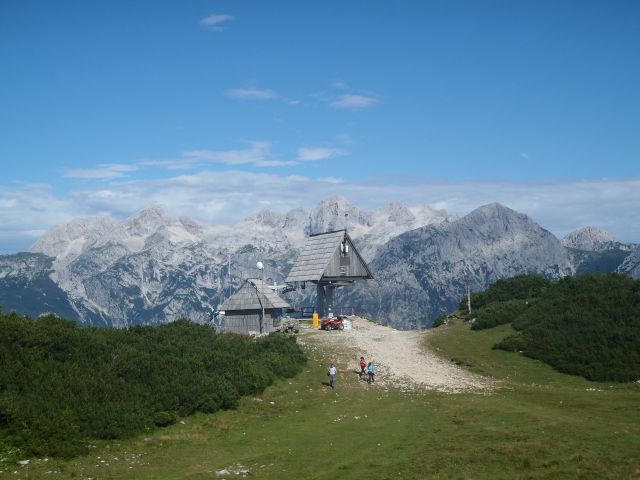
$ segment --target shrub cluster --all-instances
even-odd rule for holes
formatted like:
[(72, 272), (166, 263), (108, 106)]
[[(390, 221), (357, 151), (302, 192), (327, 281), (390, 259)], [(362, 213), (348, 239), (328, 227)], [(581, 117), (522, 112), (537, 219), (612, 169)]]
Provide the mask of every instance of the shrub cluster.
[[(528, 274), (517, 276), (507, 279), (498, 280), (487, 289), (481, 292), (476, 293), (471, 296), (471, 302), (474, 309), (480, 308), (492, 302), (502, 302), (519, 299), (520, 300), (527, 300), (537, 297), (553, 283), (538, 274)], [(460, 301), (460, 310), (464, 311), (466, 308), (466, 298)]]
[(529, 305), (528, 301), (522, 300), (509, 300), (507, 301), (501, 301), (486, 304), (474, 312), (475, 320), (471, 326), (471, 330), (479, 330), (489, 328), (508, 323), (510, 323), (526, 310)]
[(536, 303), (524, 312), (513, 322), (513, 326), (518, 332), (498, 343), (495, 347), (511, 351), (521, 351), (528, 356), (542, 360), (562, 372), (580, 375), (591, 380), (631, 381), (640, 379), (640, 281), (618, 274), (590, 274), (582, 276), (565, 278), (544, 291)]
[(233, 334), (217, 334), (209, 327), (182, 320), (157, 327), (136, 327), (126, 330), (81, 328), (72, 322), (49, 316), (33, 320), (14, 314), (0, 313), (0, 453), (16, 455), (50, 455), (68, 457), (83, 453), (91, 439), (112, 439), (126, 437), (156, 426), (171, 425), (180, 416), (236, 407), (241, 396), (260, 393), (278, 377), (291, 377), (297, 374), (306, 360), (294, 338), (276, 335), (256, 340)]

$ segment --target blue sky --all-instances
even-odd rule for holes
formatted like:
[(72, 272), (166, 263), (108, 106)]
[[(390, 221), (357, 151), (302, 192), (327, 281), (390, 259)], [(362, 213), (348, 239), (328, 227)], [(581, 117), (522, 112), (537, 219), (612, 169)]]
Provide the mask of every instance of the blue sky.
[(263, 207), (279, 210), (312, 205), (323, 197), (340, 193), (364, 208), (376, 208), (387, 202), (427, 203), (461, 215), (486, 202), (500, 201), (529, 215), (558, 235), (587, 224), (602, 225), (624, 241), (640, 241), (640, 2), (545, 2), (231, 1), (41, 2), (5, 0), (0, 5), (0, 152), (3, 174), (0, 178), (0, 253), (24, 249), (48, 227), (76, 216), (108, 213), (121, 218), (153, 202), (177, 214), (186, 213), (206, 222), (233, 222)]

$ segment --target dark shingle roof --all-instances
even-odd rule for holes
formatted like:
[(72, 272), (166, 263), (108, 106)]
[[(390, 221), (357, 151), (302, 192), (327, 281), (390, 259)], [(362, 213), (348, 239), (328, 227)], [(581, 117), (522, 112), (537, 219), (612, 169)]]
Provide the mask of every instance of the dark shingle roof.
[(270, 288), (268, 284), (259, 279), (248, 279), (235, 293), (220, 306), (220, 310), (228, 311), (241, 310), (254, 310), (280, 308), (288, 308), (290, 305), (281, 298)]
[(319, 281), (334, 253), (345, 236), (344, 230), (331, 232), (316, 235), (309, 237), (303, 249), (298, 257), (285, 282)]

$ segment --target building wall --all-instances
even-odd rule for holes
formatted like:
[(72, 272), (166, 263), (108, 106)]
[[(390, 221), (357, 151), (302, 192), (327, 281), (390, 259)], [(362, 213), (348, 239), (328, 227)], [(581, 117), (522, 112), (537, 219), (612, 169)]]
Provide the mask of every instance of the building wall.
[(363, 277), (367, 275), (367, 272), (362, 263), (355, 252), (354, 246), (347, 239), (348, 247), (348, 252), (346, 255), (341, 252), (341, 246), (339, 245), (332, 257), (324, 273), (324, 276), (329, 277)]
[[(240, 310), (238, 311), (225, 311), (225, 317), (224, 332), (228, 332), (242, 334), (246, 334), (250, 332), (260, 332), (260, 324), (261, 310)], [(277, 320), (274, 309), (265, 309), (265, 318), (263, 326), (263, 332), (268, 333), (274, 331)]]

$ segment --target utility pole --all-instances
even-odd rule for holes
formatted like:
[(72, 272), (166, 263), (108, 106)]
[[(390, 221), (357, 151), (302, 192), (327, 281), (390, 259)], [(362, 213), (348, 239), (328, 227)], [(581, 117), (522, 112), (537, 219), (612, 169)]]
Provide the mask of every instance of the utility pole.
[[(261, 300), (262, 314), (260, 328), (260, 334), (264, 333), (264, 322), (265, 314), (264, 305)], [(264, 292), (265, 286), (265, 270), (263, 267), (262, 272), (262, 289)]]
[(467, 265), (465, 265), (465, 283), (466, 289), (467, 303), (468, 313), (470, 316), (472, 311), (471, 307), (470, 286), (469, 273), (470, 273), (469, 269)]
[[(264, 316), (265, 314), (264, 305), (260, 296), (261, 291), (256, 288), (258, 296), (258, 299), (262, 309), (262, 315), (260, 321), (260, 334), (263, 334), (264, 326), (263, 328), (264, 322)], [(265, 265), (260, 260), (256, 265), (259, 270), (261, 270), (261, 274), (262, 285), (261, 287), (264, 291), (265, 273)]]
[(231, 256), (229, 253), (228, 258), (228, 297), (226, 298), (230, 298), (231, 296)]

